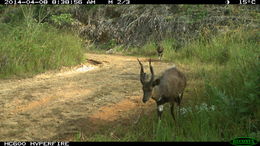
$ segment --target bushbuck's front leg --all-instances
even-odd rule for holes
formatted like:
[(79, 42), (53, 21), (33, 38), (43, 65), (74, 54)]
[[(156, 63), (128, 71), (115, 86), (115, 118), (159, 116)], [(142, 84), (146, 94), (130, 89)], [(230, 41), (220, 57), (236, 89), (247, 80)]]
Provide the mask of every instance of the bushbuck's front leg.
[(157, 104), (157, 112), (159, 119), (160, 120), (161, 120), (161, 116), (163, 111), (163, 104)]
[(167, 98), (161, 97), (160, 99), (156, 101), (157, 105), (157, 111), (159, 119), (161, 120), (161, 116), (163, 111), (163, 105), (167, 102), (168, 102)]

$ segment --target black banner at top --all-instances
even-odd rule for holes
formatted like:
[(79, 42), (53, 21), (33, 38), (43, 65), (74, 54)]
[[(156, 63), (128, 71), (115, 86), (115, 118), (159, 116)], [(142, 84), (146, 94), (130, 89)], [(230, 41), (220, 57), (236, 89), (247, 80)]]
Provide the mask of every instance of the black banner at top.
[[(38, 142), (34, 141), (30, 142), (20, 142), (16, 141), (18, 142), (0, 142), (0, 146), (73, 146), (80, 145), (84, 146), (88, 144), (100, 144), (100, 142), (96, 143), (98, 142), (53, 142)], [(164, 142), (159, 144), (168, 145), (186, 145), (184, 144), (193, 145), (206, 146), (214, 144), (228, 146), (233, 146), (228, 142)], [(115, 142), (108, 142), (114, 145), (131, 144), (131, 143), (136, 144), (138, 143), (136, 142), (119, 142), (121, 143)], [(157, 142), (143, 142), (141, 143), (152, 144)]]
[(30, 4), (40, 4), (44, 5), (44, 4), (63, 5), (69, 5), (80, 4), (84, 5), (101, 4), (121, 5), (134, 4), (257, 4), (256, 0), (1, 0), (1, 4), (9, 5)]

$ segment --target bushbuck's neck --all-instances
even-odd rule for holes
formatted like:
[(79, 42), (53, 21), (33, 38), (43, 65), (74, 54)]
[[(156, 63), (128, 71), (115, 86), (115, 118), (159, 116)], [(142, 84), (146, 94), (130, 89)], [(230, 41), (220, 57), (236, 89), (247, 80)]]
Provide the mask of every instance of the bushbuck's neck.
[(152, 99), (155, 99), (153, 100), (158, 101), (160, 99), (159, 86), (155, 86), (153, 89), (152, 94)]

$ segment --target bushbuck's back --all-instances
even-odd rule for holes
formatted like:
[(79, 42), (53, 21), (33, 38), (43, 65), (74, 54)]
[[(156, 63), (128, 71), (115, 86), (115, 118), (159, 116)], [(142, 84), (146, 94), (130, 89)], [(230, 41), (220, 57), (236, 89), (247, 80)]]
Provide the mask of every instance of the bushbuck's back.
[(163, 75), (162, 75), (160, 79), (160, 83), (158, 87), (159, 88), (160, 96), (163, 97), (173, 97), (175, 98), (170, 98), (170, 100), (175, 100), (173, 99), (179, 97), (180, 94), (182, 94), (186, 86), (186, 78), (183, 73), (182, 73), (175, 67), (174, 67), (165, 71)]

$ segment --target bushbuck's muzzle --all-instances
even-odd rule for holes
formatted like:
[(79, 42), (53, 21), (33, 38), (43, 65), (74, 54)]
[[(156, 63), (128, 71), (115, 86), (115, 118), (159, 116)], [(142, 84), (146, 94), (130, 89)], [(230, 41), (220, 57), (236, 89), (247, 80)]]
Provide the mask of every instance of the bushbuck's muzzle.
[(148, 99), (143, 98), (143, 103), (145, 103), (149, 100)]
[(145, 93), (143, 96), (143, 103), (145, 103), (150, 99), (151, 95), (150, 93)]

